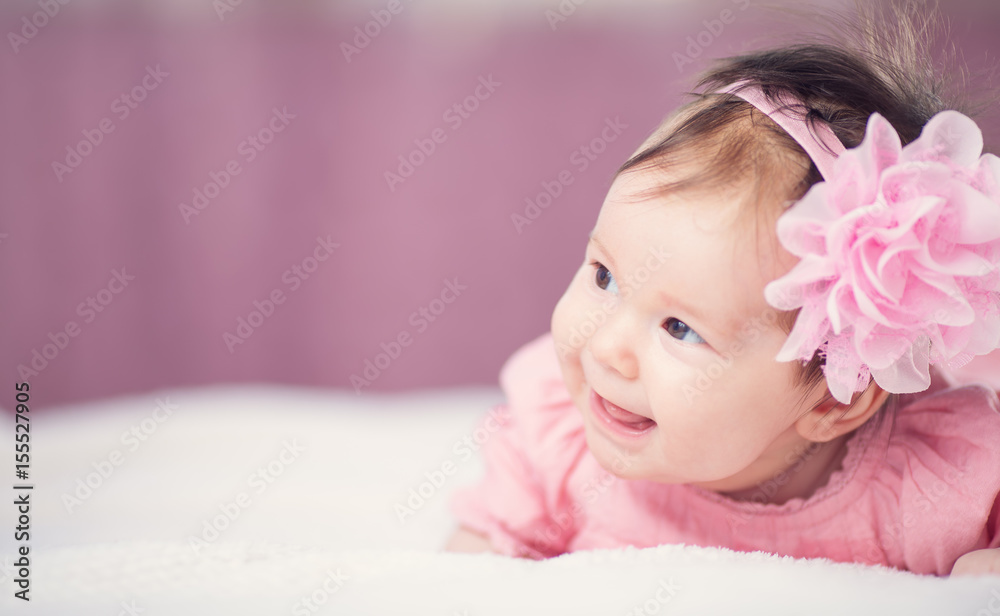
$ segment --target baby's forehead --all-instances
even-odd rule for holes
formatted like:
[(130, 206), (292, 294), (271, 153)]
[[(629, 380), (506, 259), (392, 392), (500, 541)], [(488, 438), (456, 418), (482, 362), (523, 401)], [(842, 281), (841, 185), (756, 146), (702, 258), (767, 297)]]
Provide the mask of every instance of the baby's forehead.
[[(661, 159), (654, 156), (639, 164), (618, 170), (607, 197), (630, 203), (656, 203), (668, 208), (685, 203), (697, 203), (696, 214), (706, 219), (720, 219), (737, 233), (739, 242), (750, 242), (766, 261), (775, 252), (785, 252), (776, 238), (777, 219), (807, 191), (803, 179), (809, 168), (788, 160), (783, 166), (777, 161), (762, 165), (753, 162), (740, 169), (729, 169), (712, 150), (705, 151), (691, 145), (690, 157), (674, 153)], [(660, 142), (655, 132), (641, 148)]]
[(699, 173), (704, 167), (699, 161), (676, 165), (644, 165), (618, 173), (613, 180), (604, 205), (632, 206), (636, 208), (659, 208), (699, 219), (699, 228), (736, 233), (737, 242), (764, 242), (763, 247), (778, 247), (775, 231), (777, 219), (793, 201), (775, 198), (758, 190), (753, 178), (734, 178), (730, 181), (713, 183), (687, 182), (688, 178)]

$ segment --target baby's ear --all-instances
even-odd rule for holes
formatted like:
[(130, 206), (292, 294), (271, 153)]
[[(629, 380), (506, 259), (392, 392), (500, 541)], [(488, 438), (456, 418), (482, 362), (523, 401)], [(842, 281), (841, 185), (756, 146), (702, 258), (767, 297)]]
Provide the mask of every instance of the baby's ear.
[(795, 422), (796, 430), (801, 437), (814, 442), (827, 442), (856, 429), (862, 425), (880, 409), (890, 394), (872, 381), (864, 392), (858, 394), (853, 403), (849, 405), (842, 404), (829, 395)]

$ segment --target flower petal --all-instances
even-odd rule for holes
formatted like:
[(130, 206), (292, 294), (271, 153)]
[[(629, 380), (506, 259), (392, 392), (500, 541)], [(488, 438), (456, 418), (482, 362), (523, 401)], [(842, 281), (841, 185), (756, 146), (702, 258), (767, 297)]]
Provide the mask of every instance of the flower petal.
[(888, 246), (880, 256), (877, 265), (876, 271), (883, 283), (890, 292), (887, 296), (899, 301), (904, 292), (909, 268), (904, 257), (908, 254), (924, 250), (924, 246), (912, 232), (907, 234)]
[(877, 192), (878, 179), (884, 169), (895, 164), (899, 161), (902, 151), (901, 143), (898, 134), (888, 121), (878, 113), (873, 113), (867, 124), (865, 135), (860, 145), (841, 154), (835, 164), (833, 176), (827, 183), (833, 185), (828, 199), (837, 206), (837, 211), (842, 214), (850, 211), (859, 206), (874, 203)]
[(820, 310), (804, 308), (799, 314), (792, 330), (776, 357), (777, 361), (809, 360), (813, 355), (829, 332), (829, 324), (824, 314)]
[(840, 334), (852, 315), (848, 309), (849, 297), (853, 295), (846, 279), (841, 277), (831, 288), (827, 296), (826, 310), (832, 329), (835, 334)]
[(972, 187), (964, 183), (952, 182), (953, 192), (949, 202), (956, 217), (957, 228), (953, 239), (955, 243), (968, 244), (978, 244), (988, 242), (1000, 238), (1000, 203)]
[(764, 291), (766, 301), (772, 306), (781, 310), (792, 310), (803, 305), (807, 296), (816, 294), (814, 283), (829, 280), (836, 275), (832, 262), (824, 257), (813, 255), (805, 255), (788, 273), (766, 285)]
[(926, 338), (916, 342), (908, 348), (904, 354), (886, 368), (880, 369), (871, 368), (871, 374), (878, 385), (887, 391), (895, 393), (914, 393), (926, 390), (930, 385), (929, 365), (928, 361), (929, 349), (929, 342)]
[(871, 115), (867, 123), (865, 135), (860, 145), (852, 151), (858, 152), (871, 170), (872, 185), (877, 185), (877, 180), (885, 169), (900, 162), (903, 150), (898, 134), (889, 121), (876, 112)]
[(911, 212), (914, 205), (920, 208), (924, 207), (918, 200), (936, 197), (942, 198), (939, 203), (951, 193), (949, 185), (954, 175), (952, 168), (942, 162), (906, 162), (894, 166), (885, 170), (879, 181), (879, 193), (897, 220), (911, 220), (926, 214), (925, 210), (918, 213)]
[(971, 251), (961, 247), (956, 247), (946, 253), (938, 253), (932, 254), (926, 249), (912, 253), (913, 259), (923, 267), (948, 275), (970, 277), (980, 276), (994, 267), (987, 259)]
[(939, 324), (953, 326), (964, 326), (972, 324), (975, 319), (975, 313), (961, 289), (956, 283), (954, 277), (928, 270), (914, 271), (904, 294), (903, 303), (913, 308), (915, 312), (926, 314), (928, 319)]
[(869, 326), (865, 324), (858, 324), (855, 331), (854, 342), (859, 357), (871, 369), (883, 369), (889, 366), (909, 348), (911, 343), (900, 335), (898, 330), (876, 324)]
[(980, 159), (978, 167), (974, 176), (974, 186), (985, 194), (989, 195), (994, 200), (1000, 202), (1000, 158), (990, 153), (985, 153)]
[(854, 282), (852, 286), (853, 298), (862, 314), (875, 321), (886, 325), (890, 324), (886, 317), (879, 309), (875, 302), (876, 298), (891, 298), (890, 292), (876, 274), (872, 261), (878, 260), (880, 246), (873, 242), (867, 242), (852, 254), (852, 271), (854, 275)]
[(903, 148), (901, 159), (905, 161), (918, 160), (948, 160), (961, 167), (973, 168), (982, 154), (983, 142), (982, 132), (972, 119), (955, 110), (945, 110), (933, 116), (923, 128), (920, 137)]
[(824, 181), (812, 186), (808, 192), (797, 202), (791, 206), (782, 214), (777, 223), (776, 228), (778, 239), (789, 252), (800, 257), (810, 254), (826, 254), (825, 241), (828, 225), (839, 217), (838, 213), (832, 209), (826, 199), (828, 186)]
[(863, 390), (868, 378), (868, 370), (857, 355), (850, 341), (850, 335), (831, 336), (826, 345), (824, 372), (830, 392), (838, 401), (848, 405), (855, 392)]

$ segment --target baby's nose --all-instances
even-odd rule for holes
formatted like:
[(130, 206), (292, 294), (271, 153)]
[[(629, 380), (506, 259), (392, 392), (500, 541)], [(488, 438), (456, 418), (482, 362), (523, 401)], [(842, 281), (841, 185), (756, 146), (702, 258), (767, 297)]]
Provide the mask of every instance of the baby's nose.
[(628, 319), (620, 315), (611, 315), (601, 326), (597, 327), (595, 332), (588, 342), (588, 346), (594, 358), (602, 367), (615, 372), (622, 377), (628, 379), (635, 379), (638, 375), (638, 363), (633, 344), (636, 335), (629, 330)]

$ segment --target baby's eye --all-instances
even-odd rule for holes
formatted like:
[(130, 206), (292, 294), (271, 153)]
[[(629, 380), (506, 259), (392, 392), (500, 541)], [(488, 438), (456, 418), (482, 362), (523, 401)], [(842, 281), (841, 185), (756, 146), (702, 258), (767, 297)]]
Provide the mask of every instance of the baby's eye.
[(617, 284), (614, 279), (609, 270), (599, 262), (593, 262), (592, 265), (596, 267), (595, 276), (595, 281), (598, 287), (604, 290), (609, 290), (614, 293), (618, 292)]
[(665, 321), (664, 326), (667, 332), (673, 337), (679, 340), (693, 344), (704, 344), (706, 341), (688, 325), (678, 319), (671, 317)]

